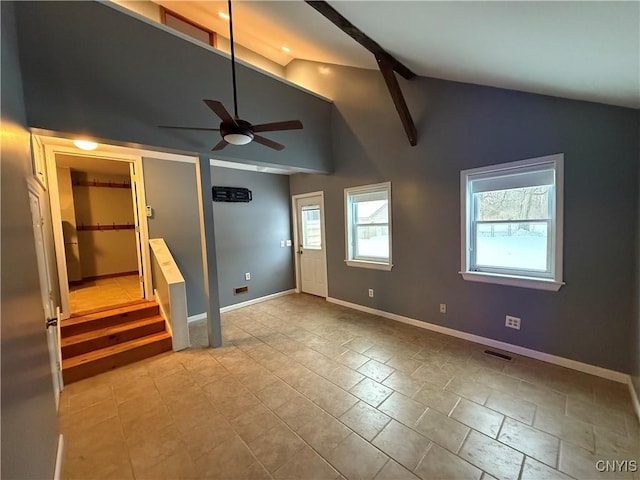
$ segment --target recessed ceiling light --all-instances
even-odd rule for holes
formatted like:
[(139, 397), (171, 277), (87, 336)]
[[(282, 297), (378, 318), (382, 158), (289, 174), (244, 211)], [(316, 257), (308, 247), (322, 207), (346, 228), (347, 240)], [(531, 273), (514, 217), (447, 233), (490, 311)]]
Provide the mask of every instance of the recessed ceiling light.
[(97, 143), (95, 142), (90, 141), (86, 140), (76, 139), (75, 141), (74, 139), (74, 144), (80, 149), (89, 151), (94, 150), (97, 148)]
[(281, 50), (286, 53), (290, 53), (290, 48), (287, 48), (289, 47), (283, 45), (282, 47), (281, 45)]
[(227, 21), (229, 20), (229, 15), (227, 13), (220, 11), (218, 11), (218, 16), (223, 19)]

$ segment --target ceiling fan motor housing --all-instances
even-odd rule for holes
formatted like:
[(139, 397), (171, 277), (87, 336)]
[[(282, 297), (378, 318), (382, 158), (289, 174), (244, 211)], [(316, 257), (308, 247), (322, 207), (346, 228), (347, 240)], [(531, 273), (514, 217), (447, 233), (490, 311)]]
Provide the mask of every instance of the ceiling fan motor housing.
[(248, 122), (240, 119), (236, 119), (235, 123), (225, 122), (223, 121), (220, 125), (220, 132), (222, 137), (230, 143), (237, 143), (229, 140), (236, 138), (239, 136), (248, 137), (248, 141), (243, 142), (248, 143), (253, 140), (254, 136), (252, 129), (252, 125)]

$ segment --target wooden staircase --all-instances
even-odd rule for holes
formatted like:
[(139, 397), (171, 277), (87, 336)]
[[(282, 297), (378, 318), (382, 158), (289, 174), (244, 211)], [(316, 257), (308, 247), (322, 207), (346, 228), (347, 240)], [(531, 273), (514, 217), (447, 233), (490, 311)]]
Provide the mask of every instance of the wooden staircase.
[(164, 319), (159, 315), (159, 305), (154, 302), (142, 301), (115, 307), (108, 310), (86, 312), (78, 316), (74, 316), (61, 322), (61, 336), (62, 370), (64, 383), (67, 384), (105, 372), (173, 349), (170, 333), (166, 331)]

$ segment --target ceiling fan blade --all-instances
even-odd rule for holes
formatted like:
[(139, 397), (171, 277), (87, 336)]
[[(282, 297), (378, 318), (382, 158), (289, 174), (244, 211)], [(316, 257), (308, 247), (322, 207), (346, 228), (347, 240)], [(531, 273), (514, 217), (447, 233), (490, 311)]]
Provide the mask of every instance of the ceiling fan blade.
[(186, 130), (207, 131), (219, 131), (219, 128), (196, 127), (172, 126), (165, 126), (161, 125), (157, 127), (160, 128), (171, 129)]
[(253, 141), (254, 141), (270, 148), (277, 150), (282, 150), (286, 147), (285, 146), (267, 138), (258, 135), (254, 135)]
[(293, 120), (289, 121), (286, 121), (269, 123), (265, 124), (255, 125), (251, 127), (254, 132), (263, 132), (284, 130), (288, 130), (303, 129), (302, 123), (298, 120)]
[(236, 123), (232, 116), (229, 113), (221, 102), (212, 100), (204, 99), (203, 101), (222, 121), (232, 123)]
[(218, 151), (223, 149), (229, 144), (223, 139), (211, 149), (213, 150), (211, 151)]

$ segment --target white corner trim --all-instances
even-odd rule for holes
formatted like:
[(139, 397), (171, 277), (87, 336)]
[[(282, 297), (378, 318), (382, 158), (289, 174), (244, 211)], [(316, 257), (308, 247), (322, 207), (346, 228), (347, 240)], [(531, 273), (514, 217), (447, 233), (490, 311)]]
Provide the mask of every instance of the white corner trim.
[(295, 293), (297, 291), (294, 289), (290, 289), (290, 290), (279, 292), (261, 297), (243, 302), (235, 304), (220, 308), (220, 313), (223, 313), (237, 309), (263, 302), (283, 296)]
[(343, 306), (422, 328), (488, 346), (535, 359), (604, 378), (621, 383), (629, 383), (631, 378), (627, 374), (615, 371), (565, 358), (492, 339), (433, 324), (426, 322), (379, 310), (353, 303), (330, 297), (327, 297), (327, 301)]
[(638, 397), (638, 391), (637, 393), (630, 375), (628, 381), (628, 386), (629, 388), (632, 401), (638, 421), (640, 422), (640, 400)]
[(56, 456), (56, 460), (54, 474), (54, 480), (61, 480), (62, 467), (64, 456), (64, 438), (62, 434), (60, 434), (59, 437), (57, 451)]
[(207, 313), (205, 312), (202, 313), (190, 316), (188, 316), (187, 321), (189, 323), (196, 321), (203, 320), (207, 318)]

